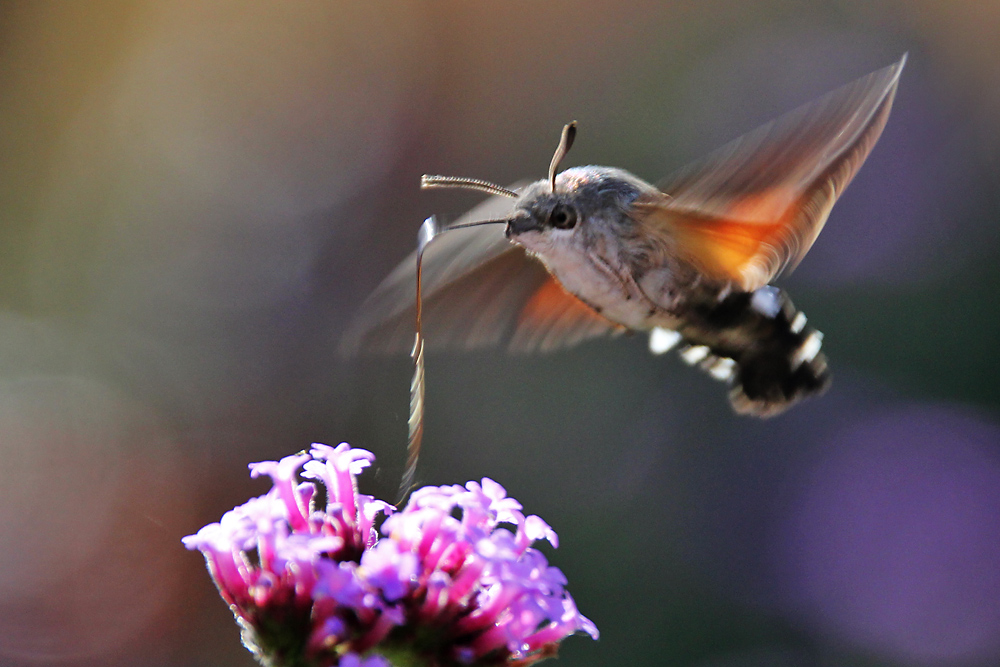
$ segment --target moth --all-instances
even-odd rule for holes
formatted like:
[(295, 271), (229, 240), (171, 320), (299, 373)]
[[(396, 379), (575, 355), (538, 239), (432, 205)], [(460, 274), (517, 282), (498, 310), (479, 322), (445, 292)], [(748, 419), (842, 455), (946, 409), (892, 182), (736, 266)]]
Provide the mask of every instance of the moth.
[[(761, 417), (775, 416), (802, 399), (823, 392), (831, 382), (827, 361), (821, 350), (822, 335), (771, 281), (798, 265), (815, 241), (836, 202), (874, 146), (887, 122), (906, 55), (898, 62), (844, 86), (745, 135), (653, 185), (618, 167), (586, 166), (558, 170), (577, 133), (575, 122), (565, 127), (546, 179), (508, 188), (473, 178), (423, 176), (422, 188), (469, 188), (493, 195), (441, 234), (422, 243), (423, 334), (429, 346), (466, 349), (500, 345), (512, 352), (549, 352), (597, 337), (647, 331), (652, 352), (662, 353), (679, 344), (681, 358), (729, 384), (729, 399), (736, 412)], [(407, 352), (413, 347), (416, 252), (391, 273), (369, 298), (344, 337), (343, 351)]]

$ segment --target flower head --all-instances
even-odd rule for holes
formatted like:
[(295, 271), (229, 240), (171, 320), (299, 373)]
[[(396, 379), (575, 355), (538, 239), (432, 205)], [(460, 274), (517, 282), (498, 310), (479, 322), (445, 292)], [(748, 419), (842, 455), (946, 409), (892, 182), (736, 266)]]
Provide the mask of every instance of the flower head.
[[(542, 538), (557, 546), (556, 533), (537, 516), (524, 516), (520, 504), (489, 478), (459, 486), (425, 487), (413, 493), (404, 510), (357, 492), (356, 476), (374, 460), (371, 452), (342, 446), (314, 445), (310, 452), (250, 465), (252, 476), (268, 475), (274, 484), (269, 492), (226, 513), (220, 520), (183, 539), (187, 548), (202, 550), (214, 581), (242, 627), (244, 642), (263, 664), (277, 667), (304, 666), (381, 667), (392, 662), (411, 664), (527, 664), (554, 654), (561, 639), (580, 630), (598, 638), (596, 626), (577, 611), (564, 577), (532, 544)], [(386, 514), (379, 538), (375, 520)]]

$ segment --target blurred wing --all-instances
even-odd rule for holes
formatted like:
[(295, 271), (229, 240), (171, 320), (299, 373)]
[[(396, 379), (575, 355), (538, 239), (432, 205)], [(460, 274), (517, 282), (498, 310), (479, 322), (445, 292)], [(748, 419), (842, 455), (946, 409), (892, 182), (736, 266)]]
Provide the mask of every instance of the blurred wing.
[[(427, 347), (468, 349), (503, 345), (516, 352), (546, 351), (575, 344), (589, 338), (604, 335), (620, 329), (564, 290), (539, 261), (530, 258), (522, 248), (506, 240), (501, 224), (449, 231), (436, 237), (425, 249), (423, 261), (423, 330)], [(370, 296), (342, 340), (341, 352), (349, 355), (361, 351), (384, 353), (410, 352), (414, 340), (416, 252), (403, 261)], [(493, 197), (460, 218), (455, 224), (483, 219), (501, 218), (512, 212), (513, 200), (503, 197)]]
[(651, 196), (637, 202), (638, 218), (648, 224), (652, 232), (661, 231), (712, 276), (734, 282), (749, 291), (765, 285), (784, 270), (793, 270), (813, 244), (835, 203), (871, 151), (886, 124), (906, 55), (896, 63), (862, 78), (753, 131), (665, 179), (658, 187), (666, 196)]

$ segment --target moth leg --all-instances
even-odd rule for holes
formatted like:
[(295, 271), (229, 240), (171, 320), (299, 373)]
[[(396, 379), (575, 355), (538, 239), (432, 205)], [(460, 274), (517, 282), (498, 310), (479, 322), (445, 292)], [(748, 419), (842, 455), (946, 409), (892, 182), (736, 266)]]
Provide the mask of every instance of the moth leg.
[(638, 287), (629, 274), (623, 275), (616, 270), (606, 259), (599, 254), (592, 252), (588, 252), (587, 256), (592, 265), (609, 278), (618, 284), (620, 288), (624, 299), (629, 300), (633, 299), (633, 293), (629, 288), (632, 286)]

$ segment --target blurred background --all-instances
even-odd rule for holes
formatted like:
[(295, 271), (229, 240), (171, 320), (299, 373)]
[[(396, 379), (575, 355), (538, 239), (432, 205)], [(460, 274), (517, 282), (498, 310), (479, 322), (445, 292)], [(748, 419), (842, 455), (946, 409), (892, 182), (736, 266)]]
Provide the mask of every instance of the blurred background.
[(427, 433), (418, 481), (439, 484), (491, 476), (559, 531), (563, 544), (549, 558), (565, 571), (579, 606), (603, 631), (599, 642), (573, 637), (563, 644), (562, 664), (724, 667), (871, 666), (987, 666), (1000, 664), (1000, 324), (1000, 51), (1000, 2), (916, 0), (597, 2), (123, 2), (4, 2), (0, 12), (0, 665), (252, 666), (197, 554), (183, 550), (180, 539), (268, 486), (246, 475), (246, 463), (345, 440), (376, 452), (379, 464), (362, 478), (362, 491), (393, 499), (403, 466), (410, 364), (407, 357), (345, 361), (335, 353), (340, 335), (368, 293), (413, 248), (419, 223), (432, 212), (451, 220), (482, 199), (473, 192), (419, 192), (420, 173), (444, 173), (508, 182), (543, 176), (563, 122), (580, 121), (577, 143), (566, 164), (618, 165), (652, 181), (785, 111), (911, 53), (885, 133), (798, 272), (780, 282), (825, 336), (835, 381), (830, 393), (765, 423), (732, 415), (722, 387), (672, 356), (650, 357), (643, 336), (598, 342), (546, 357), (512, 359), (497, 351), (429, 356)]

